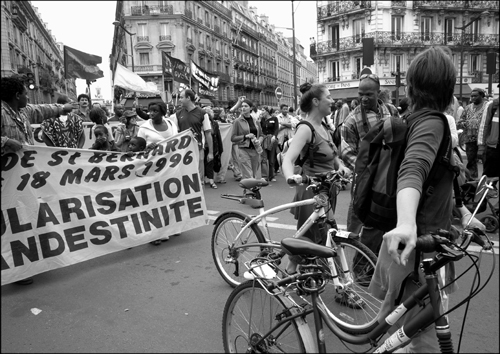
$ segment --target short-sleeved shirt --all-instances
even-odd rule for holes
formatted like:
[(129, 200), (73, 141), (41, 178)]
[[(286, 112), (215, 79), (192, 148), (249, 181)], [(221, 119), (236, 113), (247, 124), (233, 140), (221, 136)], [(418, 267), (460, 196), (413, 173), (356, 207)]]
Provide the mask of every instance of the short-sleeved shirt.
[(180, 132), (191, 128), (194, 132), (196, 138), (198, 142), (199, 148), (203, 148), (205, 144), (204, 132), (213, 130), (212, 129), (210, 121), (208, 114), (202, 109), (198, 107), (196, 107), (190, 111), (187, 111), (184, 107), (176, 113), (177, 123)]

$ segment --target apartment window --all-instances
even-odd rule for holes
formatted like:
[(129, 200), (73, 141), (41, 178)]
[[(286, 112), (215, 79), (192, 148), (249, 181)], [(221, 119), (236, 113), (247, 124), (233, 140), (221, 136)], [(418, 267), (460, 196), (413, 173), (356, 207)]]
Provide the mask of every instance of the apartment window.
[(445, 36), (445, 43), (452, 42), (454, 41), (453, 37), (454, 33), (454, 24), (455, 20), (452, 18), (446, 18), (445, 21), (445, 30), (444, 28)]
[(476, 21), (468, 28), (470, 28), (468, 31), (469, 38), (469, 42), (477, 42), (480, 30), (480, 21)]
[(336, 49), (339, 50), (339, 40), (340, 36), (339, 25), (334, 25), (330, 27), (331, 31), (331, 39), (332, 43), (331, 47)]
[(354, 20), (353, 23), (353, 31), (355, 43), (361, 43), (365, 32), (364, 24), (364, 20)]
[(477, 71), (481, 71), (481, 58), (480, 54), (472, 54), (470, 55), (469, 66), (469, 72), (472, 73), (476, 72)]
[(210, 22), (210, 17), (208, 11), (205, 11), (205, 25), (209, 27), (211, 27)]
[(192, 30), (191, 26), (187, 26), (187, 38), (191, 40), (192, 42)]
[(395, 72), (399, 70), (400, 71), (404, 71), (404, 67), (403, 56), (402, 54), (398, 54), (396, 55), (392, 55), (391, 66), (391, 70)]
[(137, 35), (140, 36), (145, 36), (149, 35), (147, 33), (147, 24), (138, 24), (138, 31)]
[(332, 77), (330, 81), (340, 81), (340, 62), (338, 61), (332, 61), (331, 64), (331, 68), (330, 73), (331, 71), (331, 77)]
[(140, 65), (149, 65), (149, 53), (139, 53)]
[(211, 50), (211, 48), (209, 48), (210, 44), (210, 36), (207, 35), (206, 38), (206, 47), (207, 45), (206, 49)]
[(362, 57), (356, 57), (355, 60), (355, 70), (356, 78), (359, 78), (361, 70), (363, 69)]
[(403, 25), (403, 17), (399, 16), (393, 16), (392, 19), (392, 34), (393, 40), (398, 41), (402, 39)]
[(160, 35), (165, 36), (170, 35), (170, 28), (168, 23), (161, 23), (160, 26)]
[(433, 20), (429, 17), (423, 17), (421, 21), (421, 40), (424, 41), (428, 41), (430, 40), (431, 26), (431, 20)]

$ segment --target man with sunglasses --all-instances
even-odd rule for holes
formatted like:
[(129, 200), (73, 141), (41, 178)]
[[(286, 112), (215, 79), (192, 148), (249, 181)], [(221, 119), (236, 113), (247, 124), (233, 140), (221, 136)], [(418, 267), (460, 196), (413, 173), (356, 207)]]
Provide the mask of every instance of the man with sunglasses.
[[(360, 77), (358, 91), (360, 104), (348, 115), (341, 127), (341, 133), (342, 137), (341, 146), (341, 155), (346, 167), (354, 171), (354, 167), (359, 149), (359, 144), (366, 134), (378, 121), (388, 118), (393, 115), (398, 115), (397, 109), (393, 105), (383, 102), (379, 99), (380, 87), (380, 82), (378, 76), (374, 74), (365, 74)], [(356, 233), (360, 233), (361, 241), (367, 246), (377, 255), (382, 241), (382, 232), (372, 228), (365, 227), (361, 230), (363, 226), (361, 222), (353, 212), (352, 199), (348, 209), (347, 226), (347, 230)]]

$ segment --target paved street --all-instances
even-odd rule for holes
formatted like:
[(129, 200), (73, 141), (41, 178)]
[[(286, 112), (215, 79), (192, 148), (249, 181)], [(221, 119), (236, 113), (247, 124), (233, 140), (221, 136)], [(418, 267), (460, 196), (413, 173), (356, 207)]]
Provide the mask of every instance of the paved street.
[[(220, 277), (212, 262), (210, 243), (212, 225), (184, 233), (156, 247), (148, 244), (35, 276), (35, 283), (29, 286), (7, 285), (2, 287), (2, 311), (1, 352), (223, 352), (221, 329), (222, 310), (231, 289)], [(498, 352), (499, 297), (498, 292), (499, 271), (497, 266), (491, 282), (484, 291), (471, 301), (461, 352)], [(219, 212), (238, 209), (251, 214), (256, 211), (246, 206), (220, 198), (221, 192), (238, 194), (241, 190), (228, 172), (228, 183), (216, 189), (206, 188), (207, 207), (212, 220)], [(291, 201), (294, 190), (285, 185), (283, 177), (279, 176), (277, 181), (263, 193), (267, 208)], [(273, 235), (278, 239), (291, 234), (294, 224), (290, 213), (284, 212), (273, 218)], [(452, 298), (452, 304), (458, 303), (470, 290), (474, 273), (469, 273), (459, 281), (460, 289)], [(337, 217), (339, 224), (345, 224), (349, 197), (349, 191), (342, 191), (339, 197)], [(451, 315), (451, 323), (456, 350), (464, 307)], [(326, 337), (329, 352), (350, 352), (337, 338), (330, 334)], [(481, 281), (485, 281), (492, 264), (493, 256), (486, 254), (481, 261)], [(456, 267), (462, 272), (470, 262), (464, 259)], [(38, 315), (33, 314), (34, 308), (42, 311)]]

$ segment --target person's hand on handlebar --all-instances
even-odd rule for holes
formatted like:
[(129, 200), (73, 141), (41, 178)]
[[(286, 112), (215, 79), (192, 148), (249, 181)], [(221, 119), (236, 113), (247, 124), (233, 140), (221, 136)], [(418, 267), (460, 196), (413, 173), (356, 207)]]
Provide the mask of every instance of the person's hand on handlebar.
[[(383, 238), (387, 246), (388, 252), (391, 257), (398, 265), (401, 264), (404, 266), (406, 266), (409, 256), (411, 252), (416, 246), (417, 235), (417, 231), (416, 224), (403, 224), (398, 226), (394, 229), (384, 234)], [(404, 250), (400, 253), (398, 250), (399, 243), (405, 244)]]

